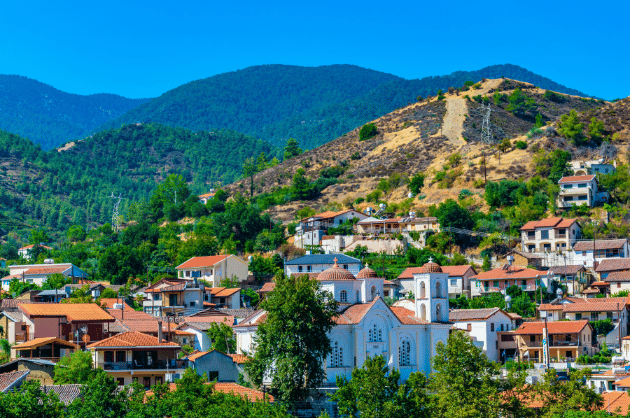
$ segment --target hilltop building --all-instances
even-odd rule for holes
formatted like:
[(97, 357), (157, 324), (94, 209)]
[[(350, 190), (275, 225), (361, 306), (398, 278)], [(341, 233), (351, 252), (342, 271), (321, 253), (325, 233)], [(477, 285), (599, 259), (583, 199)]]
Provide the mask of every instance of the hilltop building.
[(570, 250), (581, 237), (581, 228), (576, 219), (565, 219), (558, 217), (553, 217), (537, 221), (530, 221), (520, 228), (521, 234), (521, 247), (522, 251), (533, 253), (537, 252), (566, 251)]
[(607, 192), (599, 190), (596, 175), (592, 174), (586, 175), (566, 176), (561, 178), (558, 183), (560, 186), (560, 192), (558, 196), (557, 202), (558, 208), (569, 208), (585, 204), (590, 208), (608, 201), (609, 195)]
[(189, 280), (199, 279), (210, 283), (212, 287), (218, 287), (224, 279), (230, 279), (235, 278), (240, 282), (246, 281), (248, 277), (248, 262), (235, 255), (214, 255), (216, 256), (193, 257), (176, 267), (178, 271), (178, 277), (182, 279)]
[(323, 237), (327, 234), (328, 228), (333, 227), (337, 227), (349, 220), (357, 219), (361, 220), (369, 217), (361, 212), (352, 209), (340, 211), (326, 211), (300, 220), (295, 232), (294, 239), (294, 245), (299, 248), (305, 248), (308, 246), (319, 246)]

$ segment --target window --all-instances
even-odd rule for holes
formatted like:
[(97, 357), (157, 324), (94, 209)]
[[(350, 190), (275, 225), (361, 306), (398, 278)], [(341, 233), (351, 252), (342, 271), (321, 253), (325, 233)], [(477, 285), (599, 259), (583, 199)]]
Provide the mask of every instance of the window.
[(147, 376), (143, 377), (143, 386), (146, 388), (150, 387), (150, 376)]
[(125, 382), (124, 378), (122, 377), (120, 377), (116, 379), (117, 381), (117, 385), (122, 386), (124, 386)]
[(533, 239), (531, 240), (535, 239), (535, 231), (528, 231), (527, 234), (527, 238), (529, 239)]
[(421, 282), (420, 289), (420, 298), (424, 299), (425, 297), (426, 299), (426, 294), (425, 283), (423, 282)]
[(410, 358), (411, 349), (410, 342), (406, 339), (402, 341), (399, 347), (399, 365), (402, 366), (407, 366), (411, 365), (411, 356)]
[(581, 320), (582, 318), (582, 314), (580, 313), (576, 313), (576, 317), (575, 315), (576, 320)]
[(438, 281), (436, 281), (436, 297), (441, 297), (441, 283)]
[(368, 330), (368, 341), (371, 342), (382, 342), (382, 331), (378, 326), (377, 324), (374, 324), (372, 328)]
[(112, 351), (105, 351), (104, 356), (104, 360), (106, 363), (110, 363), (114, 361), (114, 352)]
[(500, 324), (500, 331), (503, 331), (504, 329), (504, 324)]
[(162, 384), (163, 382), (162, 377), (160, 376), (156, 376), (155, 379), (155, 384)]
[(360, 302), (360, 293), (357, 289), (356, 294), (356, 299), (357, 303)]
[(526, 280), (522, 280), (522, 286), (526, 286)]
[(127, 362), (126, 361), (126, 352), (124, 351), (116, 351), (116, 362), (121, 363)]
[(500, 281), (497, 280), (493, 281), (493, 287), (499, 287), (499, 282)]
[(298, 272), (302, 272), (303, 270), (303, 266), (298, 266)]
[(346, 302), (348, 301), (347, 292), (344, 290), (343, 289), (340, 293), (340, 301), (342, 302)]
[(549, 239), (549, 230), (542, 230), (540, 231), (541, 235), (541, 239)]
[(587, 184), (578, 184), (578, 188), (586, 188), (587, 186)]
[(344, 263), (343, 268), (347, 270), (348, 269), (348, 265), (346, 263), (345, 265)]
[(578, 200), (587, 200), (587, 196), (585, 195), (580, 195), (579, 197), (578, 195)]
[(591, 320), (598, 320), (599, 313), (597, 312), (592, 312), (591, 315)]
[(530, 342), (535, 342), (535, 335), (530, 335)]
[(307, 272), (312, 272), (312, 266), (308, 265), (310, 266), (307, 266)]
[(219, 372), (217, 371), (208, 371), (207, 373), (208, 381), (212, 381), (216, 380), (218, 381), (219, 376)]
[(457, 279), (451, 279), (450, 282), (451, 286), (457, 286)]
[(442, 305), (438, 304), (436, 306), (436, 321), (441, 321), (441, 306)]
[(329, 363), (331, 368), (342, 367), (343, 367), (343, 347), (340, 346), (338, 341), (335, 341), (332, 347), (332, 351), (330, 357), (330, 361)]
[(376, 296), (376, 287), (374, 286), (372, 286), (371, 291), (371, 300), (374, 300)]
[(565, 184), (563, 187), (566, 189), (570, 189), (574, 186), (571, 184)]
[(491, 323), (491, 332), (494, 332), (495, 328), (495, 324), (493, 323)]

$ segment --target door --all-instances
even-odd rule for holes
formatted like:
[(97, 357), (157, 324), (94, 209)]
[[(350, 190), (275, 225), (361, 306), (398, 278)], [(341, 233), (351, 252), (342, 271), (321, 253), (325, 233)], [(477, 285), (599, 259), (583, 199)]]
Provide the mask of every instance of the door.
[(177, 294), (170, 294), (169, 297), (169, 306), (178, 306), (177, 299)]

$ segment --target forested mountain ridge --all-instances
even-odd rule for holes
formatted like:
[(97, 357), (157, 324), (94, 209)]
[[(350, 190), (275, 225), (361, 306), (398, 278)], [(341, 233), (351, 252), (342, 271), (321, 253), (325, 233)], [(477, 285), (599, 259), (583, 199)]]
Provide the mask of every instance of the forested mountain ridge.
[(0, 75), (0, 129), (27, 137), (44, 149), (50, 149), (68, 141), (85, 137), (106, 121), (117, 117), (150, 99), (130, 99), (112, 94), (79, 95), (64, 92), (44, 83), (18, 75)]
[(581, 92), (567, 87), (515, 65), (506, 64), (486, 67), (477, 71), (458, 71), (449, 75), (410, 80), (350, 65), (337, 65), (317, 67), (302, 67), (279, 65), (256, 66), (191, 82), (170, 91), (128, 112), (119, 118), (106, 123), (103, 127), (117, 127), (122, 123), (155, 122), (171, 126), (182, 126), (193, 130), (204, 129), (229, 128), (252, 135), (278, 145), (283, 145), (289, 137), (297, 138), (302, 147), (311, 149), (327, 142), (367, 122), (415, 101), (418, 96), (426, 97), (453, 86), (460, 86), (466, 81), (479, 81), (484, 78), (496, 78), (505, 77), (531, 83), (539, 87), (573, 95), (586, 96)]
[(18, 135), (0, 131), (0, 214), (16, 223), (23, 223), (33, 226), (45, 226), (52, 231), (62, 230), (73, 224), (90, 227), (103, 224), (111, 219), (111, 193), (125, 197), (120, 207), (123, 214), (132, 202), (146, 201), (157, 185), (170, 174), (181, 174), (195, 194), (206, 192), (216, 182), (229, 182), (241, 177), (243, 162), (250, 157), (259, 157), (262, 152), (271, 159), (278, 152), (269, 143), (232, 131), (199, 132), (153, 124), (134, 124), (104, 131), (77, 143), (66, 151), (45, 151)]

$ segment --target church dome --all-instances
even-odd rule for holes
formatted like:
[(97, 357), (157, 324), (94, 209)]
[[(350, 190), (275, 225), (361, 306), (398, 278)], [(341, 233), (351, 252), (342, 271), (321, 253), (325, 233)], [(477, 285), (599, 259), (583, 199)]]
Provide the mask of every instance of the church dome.
[(317, 277), (317, 281), (334, 281), (351, 280), (355, 280), (354, 275), (347, 270), (338, 266), (337, 259), (335, 257), (333, 267), (323, 271)]
[(432, 258), (431, 258), (428, 263), (422, 266), (420, 273), (441, 273), (443, 272), (441, 268), (437, 263), (433, 262)]
[(378, 276), (376, 272), (367, 265), (366, 266), (366, 267), (359, 271), (358, 276), (357, 274), (357, 279), (359, 279), (378, 278)]

